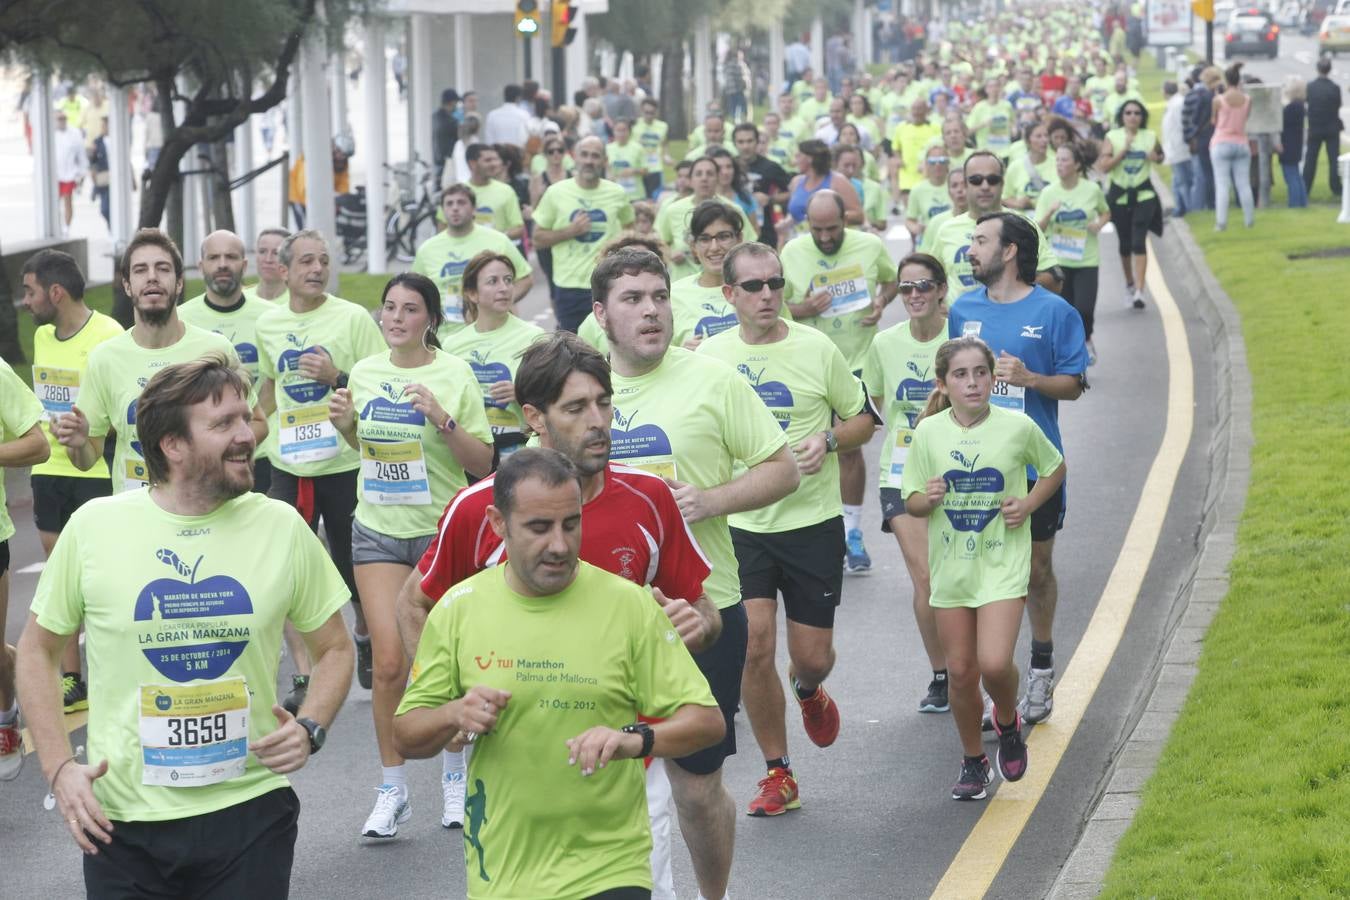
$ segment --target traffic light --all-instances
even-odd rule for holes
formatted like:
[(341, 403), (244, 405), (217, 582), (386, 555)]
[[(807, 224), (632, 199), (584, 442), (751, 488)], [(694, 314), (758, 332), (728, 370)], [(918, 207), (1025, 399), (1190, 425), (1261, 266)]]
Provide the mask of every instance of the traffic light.
[(1191, 7), (1196, 17), (1212, 23), (1215, 19), (1215, 5), (1214, 0), (1192, 0)]
[(517, 0), (514, 21), (514, 28), (518, 36), (528, 38), (537, 34), (540, 28), (539, 0)]
[(573, 25), (576, 19), (577, 5), (554, 0), (551, 4), (552, 24), (551, 42), (553, 47), (560, 48), (569, 45), (575, 37), (577, 31)]

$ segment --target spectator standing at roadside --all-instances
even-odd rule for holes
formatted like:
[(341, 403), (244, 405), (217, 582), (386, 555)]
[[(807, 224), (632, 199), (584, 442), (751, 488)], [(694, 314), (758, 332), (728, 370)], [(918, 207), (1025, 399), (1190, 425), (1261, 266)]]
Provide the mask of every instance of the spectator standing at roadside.
[(1241, 63), (1235, 63), (1226, 69), (1224, 75), (1226, 90), (1213, 99), (1212, 116), (1213, 133), (1210, 150), (1215, 176), (1216, 204), (1216, 230), (1223, 231), (1227, 225), (1229, 183), (1232, 182), (1243, 211), (1245, 227), (1251, 228), (1254, 223), (1254, 200), (1250, 178), (1251, 154), (1246, 128), (1251, 106), (1251, 98), (1242, 88)]
[(503, 90), (503, 104), (489, 112), (484, 122), (483, 142), (490, 144), (507, 143), (524, 148), (529, 138), (529, 113), (520, 107), (522, 90), (519, 84), (508, 84)]
[(1339, 197), (1342, 192), (1342, 182), (1338, 166), (1342, 125), (1340, 118), (1341, 88), (1330, 79), (1331, 59), (1323, 56), (1317, 63), (1318, 77), (1307, 86), (1307, 144), (1302, 175), (1305, 187), (1310, 195), (1316, 174), (1318, 153), (1322, 146), (1326, 147), (1330, 184), (1333, 197)]
[(458, 93), (452, 88), (447, 88), (441, 94), (441, 105), (433, 114), (433, 160), (437, 173), (443, 172), (445, 162), (451, 155), (458, 139), (459, 123), (454, 114), (460, 100)]
[(1183, 104), (1183, 134), (1193, 155), (1193, 159), (1199, 163), (1195, 181), (1192, 201), (1188, 205), (1188, 209), (1212, 209), (1214, 205), (1214, 174), (1209, 148), (1213, 132), (1211, 114), (1215, 90), (1222, 79), (1222, 72), (1215, 66), (1202, 67), (1197, 66), (1192, 71), (1193, 85)]
[(1300, 172), (1300, 162), (1303, 156), (1307, 87), (1305, 82), (1297, 76), (1291, 76), (1287, 79), (1284, 91), (1283, 124), (1280, 141), (1276, 148), (1288, 194), (1288, 207), (1299, 208), (1308, 206), (1308, 189)]
[(1165, 163), (1171, 167), (1172, 173), (1171, 189), (1174, 196), (1173, 217), (1180, 217), (1190, 210), (1193, 197), (1196, 162), (1193, 158), (1184, 136), (1183, 119), (1183, 110), (1185, 99), (1179, 92), (1175, 81), (1165, 81), (1163, 87), (1166, 105), (1162, 122), (1161, 137)]

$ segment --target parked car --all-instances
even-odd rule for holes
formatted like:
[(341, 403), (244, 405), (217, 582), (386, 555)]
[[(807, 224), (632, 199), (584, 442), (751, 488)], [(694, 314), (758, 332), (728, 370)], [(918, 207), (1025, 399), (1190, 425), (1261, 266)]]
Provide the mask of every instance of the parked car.
[(1280, 26), (1275, 23), (1270, 14), (1258, 8), (1250, 7), (1235, 10), (1227, 25), (1224, 49), (1225, 60), (1237, 55), (1263, 55), (1273, 59), (1278, 56)]
[(1323, 20), (1318, 35), (1319, 52), (1334, 56), (1343, 51), (1350, 51), (1350, 15), (1342, 15), (1338, 14), (1326, 16)]

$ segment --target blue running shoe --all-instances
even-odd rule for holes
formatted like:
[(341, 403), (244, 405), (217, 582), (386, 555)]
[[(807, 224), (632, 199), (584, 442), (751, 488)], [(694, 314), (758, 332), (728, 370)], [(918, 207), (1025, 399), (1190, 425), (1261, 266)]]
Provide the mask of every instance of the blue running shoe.
[(845, 573), (852, 575), (864, 574), (870, 571), (872, 563), (863, 543), (863, 535), (860, 529), (850, 529), (846, 535)]

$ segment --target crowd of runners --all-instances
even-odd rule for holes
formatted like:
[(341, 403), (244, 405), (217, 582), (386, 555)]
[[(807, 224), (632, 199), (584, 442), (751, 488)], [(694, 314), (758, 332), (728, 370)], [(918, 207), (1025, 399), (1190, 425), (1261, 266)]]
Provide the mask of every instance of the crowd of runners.
[[(873, 568), (865, 530), (893, 533), (912, 587), (914, 621), (933, 673), (905, 706), (953, 718), (951, 798), (981, 800), (996, 771), (1015, 782), (1030, 766), (1023, 728), (1052, 716), (1056, 670), (1054, 541), (1068, 509), (1058, 405), (1088, 390), (1102, 227), (1115, 225), (1130, 306), (1145, 309), (1145, 235), (1162, 220), (1149, 175), (1161, 152), (1131, 71), (1080, 7), (1068, 4), (946, 27), (942, 41), (881, 77), (798, 78), (757, 122), (708, 111), (677, 162), (653, 96), (597, 135), (543, 127), (520, 194), (501, 179), (502, 148), (470, 142), (462, 154), (469, 174), (440, 192), (444, 228), (365, 306), (329, 293), (332, 245), (316, 230), (211, 233), (200, 247), (205, 294), (185, 301), (180, 248), (154, 228), (136, 233), (116, 274), (136, 310), (130, 330), (84, 304), (85, 278), (69, 255), (43, 250), (23, 266), (24, 302), (37, 324), (32, 389), (2, 366), (0, 465), (32, 467), (34, 514), (47, 561), (14, 662), (0, 653), (0, 778), (13, 777), (31, 748), (83, 860), (90, 896), (287, 893), (300, 804), (285, 777), (322, 749), (353, 677), (368, 692), (380, 761), (371, 813), (352, 836), (393, 839), (412, 814), (407, 760), (440, 758), (442, 826), (462, 829), (470, 897), (673, 897), (672, 832), (681, 829), (702, 899), (730, 893), (736, 816), (776, 817), (802, 805), (789, 748), (789, 709), (819, 748), (835, 742), (848, 699), (830, 696), (836, 616), (851, 579)], [(740, 716), (766, 766), (757, 786), (723, 781)], [(558, 326), (551, 334), (514, 313), (535, 282), (546, 282)], [(880, 439), (880, 522), (864, 522), (865, 445)], [(73, 754), (62, 713), (88, 709), (87, 755)], [(906, 225), (915, 249), (896, 261), (879, 234), (889, 223)], [(1013, 659), (1024, 610), (1031, 626), (1030, 659)], [(882, 313), (898, 298), (905, 320), (881, 330)], [(298, 674), (278, 685), (283, 646)], [(333, 740), (370, 740), (348, 721)], [(250, 242), (258, 280), (245, 286)], [(33, 746), (20, 747), (19, 707)]]

